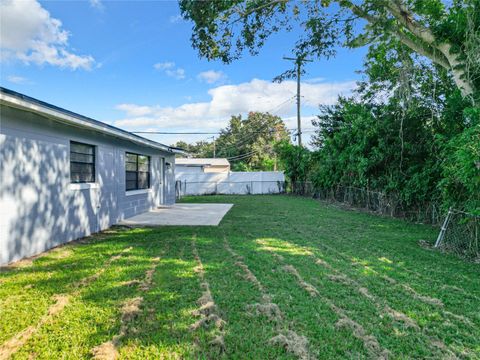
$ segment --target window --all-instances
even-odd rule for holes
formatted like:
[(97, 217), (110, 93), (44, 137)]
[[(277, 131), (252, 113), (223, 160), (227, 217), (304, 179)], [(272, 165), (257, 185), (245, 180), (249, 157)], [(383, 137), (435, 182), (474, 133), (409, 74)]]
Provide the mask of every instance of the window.
[(95, 146), (72, 141), (70, 143), (70, 167), (71, 183), (84, 183), (95, 182)]
[(141, 155), (132, 153), (126, 153), (125, 167), (126, 169), (126, 189), (127, 191), (131, 190), (146, 189), (150, 188), (150, 157), (145, 155)]

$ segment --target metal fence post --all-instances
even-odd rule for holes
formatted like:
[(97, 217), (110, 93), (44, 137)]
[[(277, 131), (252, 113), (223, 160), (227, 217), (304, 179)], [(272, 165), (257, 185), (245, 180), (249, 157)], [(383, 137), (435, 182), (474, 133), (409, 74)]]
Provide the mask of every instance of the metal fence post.
[(437, 248), (439, 247), (445, 235), (445, 233), (447, 229), (448, 223), (450, 219), (452, 211), (450, 207), (449, 210), (442, 226), (434, 247)]

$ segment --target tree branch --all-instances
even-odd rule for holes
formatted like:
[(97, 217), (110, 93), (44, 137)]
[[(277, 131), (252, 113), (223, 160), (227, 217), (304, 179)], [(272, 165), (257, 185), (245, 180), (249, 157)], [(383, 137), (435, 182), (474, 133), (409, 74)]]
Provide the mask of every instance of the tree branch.
[(446, 69), (449, 70), (451, 69), (450, 62), (449, 64), (448, 60), (441, 52), (437, 53), (433, 50), (429, 49), (414, 41), (409, 37), (405, 34), (399, 31), (391, 30), (390, 32), (395, 36), (405, 45), (412, 50), (430, 59), (434, 62)]

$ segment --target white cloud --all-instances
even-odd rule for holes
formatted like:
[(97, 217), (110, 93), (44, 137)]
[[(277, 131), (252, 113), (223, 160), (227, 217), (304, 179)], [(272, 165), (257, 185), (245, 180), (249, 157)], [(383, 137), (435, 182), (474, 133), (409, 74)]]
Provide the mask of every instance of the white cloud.
[(222, 71), (207, 70), (209, 71), (200, 72), (197, 76), (197, 80), (203, 81), (209, 84), (211, 84), (225, 81), (227, 77)]
[(102, 11), (106, 8), (105, 7), (103, 3), (102, 0), (89, 0), (90, 6), (95, 9), (101, 11)]
[(183, 19), (181, 15), (179, 14), (177, 15), (173, 15), (169, 17), (169, 22), (173, 24), (178, 23), (183, 21)]
[(321, 77), (315, 77), (313, 78), (305, 79), (304, 82), (313, 84), (318, 83), (325, 81), (325, 78)]
[(13, 75), (9, 75), (6, 80), (12, 83), (19, 84), (27, 84), (31, 82), (26, 78), (19, 76)]
[(176, 67), (175, 63), (173, 62), (165, 62), (161, 63), (157, 63), (152, 66), (157, 70), (162, 71), (168, 76), (177, 79), (184, 79), (185, 77), (185, 70), (182, 68)]
[(175, 63), (173, 62), (166, 62), (162, 63), (158, 63), (154, 64), (154, 68), (157, 70), (162, 70), (171, 69), (175, 67)]
[(60, 20), (51, 17), (48, 11), (43, 8), (36, 0), (3, 0), (0, 4), (0, 28), (2, 36), (0, 60), (18, 59), (27, 64), (34, 63), (39, 65), (48, 64), (65, 68), (90, 70), (94, 62), (93, 57), (88, 55), (76, 55), (68, 50), (68, 41), (70, 34), (62, 28), (62, 24)]
[[(264, 80), (254, 79), (249, 82), (233, 85), (224, 85), (208, 90), (211, 99), (207, 102), (198, 102), (188, 103), (175, 107), (154, 105), (150, 106), (131, 104), (121, 104), (116, 107), (125, 113), (125, 118), (115, 121), (115, 125), (133, 130), (138, 130), (147, 127), (197, 129), (218, 129), (226, 126), (231, 115), (236, 114), (245, 114), (251, 111), (269, 112), (287, 118), (292, 117), (295, 113), (295, 103), (294, 98), (296, 87), (296, 81), (287, 81), (280, 83), (274, 83)], [(339, 94), (348, 94), (355, 86), (355, 82), (349, 81), (338, 83), (320, 83), (314, 84), (302, 83), (302, 107), (312, 113), (318, 113), (318, 104), (331, 104), (335, 103)]]

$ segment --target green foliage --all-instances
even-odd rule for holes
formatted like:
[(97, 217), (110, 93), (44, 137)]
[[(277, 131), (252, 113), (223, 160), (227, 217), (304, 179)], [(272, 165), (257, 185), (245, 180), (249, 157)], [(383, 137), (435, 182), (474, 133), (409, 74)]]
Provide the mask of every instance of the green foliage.
[[(244, 120), (241, 115), (231, 117), (229, 124), (226, 128), (221, 130), (220, 135), (215, 139), (216, 157), (229, 159), (233, 171), (268, 171), (277, 170), (278, 166), (274, 149), (274, 145), (280, 141), (289, 141), (289, 134), (282, 119), (268, 113), (250, 112)], [(196, 157), (213, 157), (213, 152), (214, 146), (213, 142), (202, 141), (195, 144), (187, 144), (183, 142), (179, 142), (174, 145), (183, 148)]]
[[(300, 36), (292, 46), (292, 53), (300, 58), (327, 58), (335, 56), (337, 46), (357, 47), (369, 44), (384, 45), (393, 42), (401, 41), (404, 47), (455, 74), (454, 81), (464, 96), (474, 97), (474, 91), (480, 87), (480, 61), (478, 57), (480, 46), (480, 8), (478, 0), (456, 0), (447, 4), (441, 0), (407, 0), (392, 1), (372, 0), (366, 1), (336, 0), (329, 1), (316, 0), (310, 1), (258, 0), (212, 1), (180, 0), (181, 12), (184, 18), (193, 22), (192, 45), (199, 51), (200, 56), (229, 63), (239, 58), (247, 51), (253, 55), (257, 54), (271, 35), (283, 30), (299, 29)], [(276, 78), (280, 80), (295, 76), (295, 71), (289, 70)]]
[[(480, 158), (479, 154), (480, 98), (480, 0), (456, 0), (447, 3), (441, 0), (357, 1), (344, 0), (336, 1), (227, 1), (202, 3), (191, 0), (181, 0), (180, 5), (183, 16), (194, 23), (192, 42), (203, 57), (230, 62), (240, 57), (246, 49), (255, 55), (269, 36), (283, 29), (300, 28), (302, 34), (292, 48), (292, 53), (300, 58), (317, 58), (334, 56), (336, 46), (358, 47), (370, 44), (364, 67), (365, 80), (360, 83), (354, 98), (340, 99), (337, 105), (321, 108), (321, 113), (313, 123), (318, 129), (312, 143), (316, 151), (311, 154), (306, 150), (280, 144), (277, 149), (288, 176), (296, 181), (310, 180), (318, 187), (341, 185), (354, 186), (385, 192), (394, 196), (407, 209), (422, 209), (426, 204), (437, 203), (446, 208), (451, 205), (472, 212), (480, 212)], [(292, 69), (275, 78), (280, 81), (296, 75)]]
[(278, 155), (286, 176), (287, 176), (292, 183), (303, 182), (307, 180), (312, 164), (311, 152), (306, 148), (294, 145), (287, 141), (281, 141), (274, 147)]
[[(475, 122), (464, 131), (455, 136), (444, 144), (443, 151), (445, 158), (442, 168), (442, 178), (439, 185), (442, 191), (445, 202), (445, 206), (463, 207), (475, 213), (480, 214), (480, 109), (467, 109), (467, 116), (473, 116), (476, 118)], [(443, 142), (444, 138), (440, 137), (438, 140)]]
[(189, 144), (183, 141), (179, 141), (172, 146), (180, 148), (191, 154), (195, 154), (196, 157), (203, 158), (209, 158), (213, 157), (214, 149), (213, 142), (205, 141), (207, 140), (204, 140)]
[(318, 129), (311, 143), (316, 150), (311, 172), (309, 176), (317, 188), (329, 188), (337, 185), (358, 187), (386, 193), (399, 202), (401, 207), (407, 211), (424, 209), (434, 202), (446, 209), (451, 206), (472, 212), (480, 212), (480, 128), (480, 108), (470, 107), (470, 101), (462, 97), (448, 73), (443, 69), (429, 65), (396, 42), (370, 46), (365, 66), (366, 80), (361, 83), (354, 98), (340, 98), (337, 105), (321, 107), (321, 114), (312, 123)]

